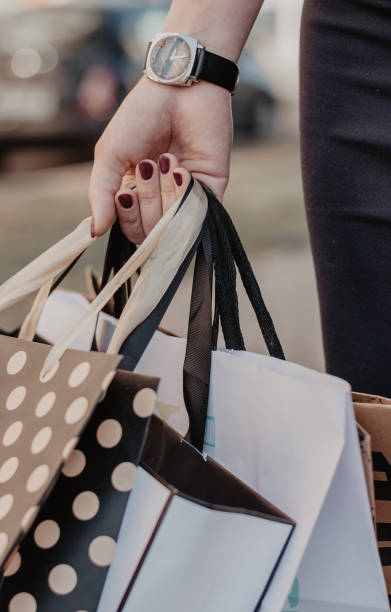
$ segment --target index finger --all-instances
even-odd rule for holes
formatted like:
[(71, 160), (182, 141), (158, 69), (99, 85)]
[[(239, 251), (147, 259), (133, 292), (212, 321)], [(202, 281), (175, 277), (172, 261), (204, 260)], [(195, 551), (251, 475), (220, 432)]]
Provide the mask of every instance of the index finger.
[(116, 217), (116, 212), (114, 198), (116, 193), (121, 185), (122, 179), (127, 169), (124, 163), (118, 158), (114, 152), (110, 151), (101, 144), (98, 143), (95, 149), (95, 156), (90, 178), (89, 193), (89, 199), (93, 214), (94, 234), (99, 236), (103, 234), (110, 228)]

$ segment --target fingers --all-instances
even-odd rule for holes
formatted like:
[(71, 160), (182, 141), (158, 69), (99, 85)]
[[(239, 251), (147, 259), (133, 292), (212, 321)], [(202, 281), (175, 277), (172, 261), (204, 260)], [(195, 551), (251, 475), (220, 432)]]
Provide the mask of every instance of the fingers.
[(161, 198), (159, 173), (157, 163), (151, 160), (143, 160), (136, 166), (136, 178), (137, 188), (140, 205), (141, 220), (146, 235), (149, 233), (162, 216), (162, 202)]
[(132, 182), (132, 176), (128, 175), (123, 178), (122, 185), (115, 197), (115, 205), (121, 228), (128, 239), (136, 244), (140, 244), (166, 211), (180, 198), (184, 195), (191, 179), (191, 173), (183, 168), (177, 166), (177, 158), (171, 154), (165, 154), (159, 157), (159, 165), (151, 160), (144, 160), (137, 165), (136, 172), (136, 178)]
[(160, 172), (160, 179), (161, 195), (163, 214), (168, 210), (177, 199), (176, 190), (176, 184), (174, 178), (173, 171), (178, 165), (178, 160), (173, 154), (165, 153), (160, 156), (158, 161)]
[(175, 183), (175, 196), (176, 194), (175, 200), (181, 198), (185, 193), (191, 180), (191, 176), (190, 172), (186, 169), (178, 167), (173, 170), (173, 175)]
[(146, 236), (142, 223), (140, 211), (140, 206), (137, 191), (123, 188), (116, 195), (115, 203), (120, 224), (121, 230), (129, 240), (135, 244), (141, 244)]
[[(115, 196), (115, 202), (121, 229), (128, 239), (136, 244), (140, 244), (162, 216), (162, 201), (161, 197), (159, 173), (157, 164), (151, 160), (143, 160), (137, 165), (135, 181), (128, 174), (124, 178), (120, 189)], [(137, 191), (131, 188), (137, 186)]]
[(135, 180), (136, 190), (130, 189), (134, 185), (134, 181), (129, 182), (129, 176), (124, 177), (121, 187), (115, 197), (115, 203), (120, 224), (122, 230), (129, 240), (136, 244), (140, 244), (162, 216), (162, 202), (159, 173), (157, 163), (151, 160), (143, 160), (136, 166), (136, 176)]

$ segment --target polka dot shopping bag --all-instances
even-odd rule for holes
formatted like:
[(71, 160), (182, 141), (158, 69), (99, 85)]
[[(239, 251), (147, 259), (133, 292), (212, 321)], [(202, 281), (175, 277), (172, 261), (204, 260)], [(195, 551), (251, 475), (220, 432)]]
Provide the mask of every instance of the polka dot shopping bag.
[[(111, 346), (107, 354), (67, 349), (71, 342), (90, 323), (119, 287), (147, 260), (162, 238), (172, 241), (169, 229), (176, 211), (183, 202), (178, 202), (161, 221), (134, 255), (100, 293), (75, 327), (69, 331), (52, 347), (32, 341), (40, 313), (55, 275), (59, 274), (93, 241), (89, 234), (89, 219), (85, 220), (71, 235), (50, 249), (0, 287), (0, 311), (5, 309), (32, 292), (39, 290), (33, 307), (21, 329), (20, 338), (0, 336), (0, 398), (1, 420), (0, 443), (0, 564), (3, 575), (0, 591), (0, 610), (12, 612), (95, 611), (114, 552), (122, 518), (146, 437), (149, 421), (154, 408), (158, 379), (117, 370), (121, 358)], [(183, 258), (198, 234), (206, 211), (199, 213), (199, 226), (192, 221), (193, 228), (177, 255)], [(118, 325), (120, 337), (138, 322), (128, 321), (125, 312)], [(142, 321), (142, 311), (135, 318)]]
[[(8, 545), (11, 553), (5, 565), (3, 582), (0, 592), (0, 609), (12, 612), (44, 610), (95, 610), (115, 548), (119, 529), (146, 435), (150, 415), (153, 411), (157, 379), (140, 376), (118, 370), (113, 381), (113, 356), (75, 351), (68, 351), (60, 361), (59, 368), (38, 385), (37, 391), (25, 382), (29, 359), (33, 361), (29, 373), (39, 375), (38, 368), (48, 350), (44, 345), (25, 343), (25, 351), (20, 350), (21, 341), (7, 338), (2, 347), (12, 352), (18, 343), (18, 350), (2, 363), (14, 365), (26, 358), (26, 365), (13, 375), (12, 384), (4, 387), (3, 405), (8, 414), (3, 414), (4, 430), (0, 452), (1, 461), (0, 476), (1, 486), (0, 509), (3, 558)], [(111, 381), (104, 399), (96, 405), (97, 400)]]

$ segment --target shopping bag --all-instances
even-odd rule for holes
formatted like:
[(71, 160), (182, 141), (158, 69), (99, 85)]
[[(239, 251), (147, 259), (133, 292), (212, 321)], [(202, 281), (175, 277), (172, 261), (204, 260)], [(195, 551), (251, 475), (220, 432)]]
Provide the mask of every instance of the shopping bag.
[(369, 499), (371, 511), (374, 526), (376, 530), (375, 495), (373, 472), (372, 447), (371, 438), (370, 434), (358, 423), (356, 423), (359, 437), (359, 441), (361, 454)]
[[(270, 321), (242, 248), (223, 208), (208, 193), (209, 203), (217, 221), (211, 229), (217, 236), (220, 247), (230, 244), (230, 253), (223, 249), (216, 271), (216, 302), (230, 350), (216, 350), (212, 352), (204, 450), (224, 467), (275, 505), (298, 524), (259, 607), (264, 611), (277, 612), (290, 606), (288, 596), (294, 583), (300, 596), (296, 606), (299, 611), (372, 611), (389, 609), (383, 576), (377, 552), (349, 385), (341, 380), (280, 359), (246, 352), (235, 324), (235, 302), (232, 287), (233, 270), (224, 275), (224, 261), (234, 257), (251, 298), (270, 351), (280, 357)], [(184, 340), (156, 332), (134, 370), (146, 374), (154, 373), (160, 378), (159, 401), (177, 411), (186, 411), (185, 398), (189, 390), (182, 370), (189, 362), (189, 344)], [(174, 592), (163, 588), (158, 591), (162, 609), (176, 610)], [(205, 355), (200, 366), (199, 355), (192, 353), (191, 361), (200, 369), (199, 380), (205, 381)], [(194, 337), (204, 338), (202, 323)], [(192, 314), (197, 318), (197, 307)]]
[[(238, 603), (251, 602), (254, 606), (266, 591), (293, 529), (293, 523), (254, 492), (238, 482), (213, 462), (207, 461), (189, 445), (183, 444), (168, 427), (162, 441), (148, 440), (151, 457), (158, 457), (158, 464), (152, 459), (153, 476), (151, 482), (155, 493), (163, 488), (170, 493), (170, 505), (149, 502), (143, 493), (139, 494), (140, 513), (136, 513), (129, 508), (131, 524), (125, 518), (121, 530), (114, 569), (108, 577), (99, 609), (115, 609), (122, 604), (150, 609), (154, 607), (149, 576), (157, 574), (148, 566), (171, 558), (172, 581), (167, 590), (181, 608), (186, 605), (195, 575), (204, 575), (203, 583), (208, 592), (210, 609), (216, 609), (216, 605), (229, 605), (233, 611)], [(162, 268), (175, 271), (174, 285), (190, 262), (188, 257), (180, 267), (172, 259), (167, 246), (176, 253), (178, 249), (175, 243), (166, 241), (166, 246), (158, 245), (152, 257), (145, 265), (121, 318), (126, 315), (127, 327), (118, 325), (110, 342), (111, 348), (121, 346), (124, 337), (133, 331), (131, 343), (134, 358), (150, 332), (142, 325), (138, 326), (135, 313), (139, 308), (151, 314), (146, 317), (147, 328), (151, 319), (155, 322), (155, 309), (143, 306), (159, 301), (167, 287), (167, 283), (162, 285)], [(144, 560), (142, 571), (138, 568), (135, 588), (130, 561), (139, 551), (130, 543), (136, 536), (139, 543), (150, 548), (156, 524), (144, 521), (148, 518), (147, 508), (154, 512), (160, 523), (160, 528), (154, 543), (161, 549), (153, 548)], [(166, 542), (175, 536), (178, 545), (180, 541), (178, 514), (182, 517), (182, 533), (188, 530), (188, 521), (197, 518), (198, 527), (192, 550)], [(240, 570), (251, 555), (257, 560), (251, 574), (244, 579)], [(205, 550), (214, 533), (215, 555), (209, 554), (205, 559)], [(126, 583), (119, 586), (118, 577), (125, 571)], [(228, 541), (225, 535), (226, 528), (235, 533)], [(173, 482), (178, 489), (181, 483), (181, 494), (174, 492)], [(160, 481), (163, 475), (168, 479), (164, 487)], [(225, 556), (222, 549), (226, 541), (228, 545)], [(199, 596), (203, 602), (205, 596), (201, 590)], [(46, 318), (42, 313), (41, 326)], [(83, 319), (88, 320), (87, 310)], [(188, 466), (187, 471), (183, 469), (184, 464)], [(167, 475), (167, 465), (171, 470)], [(167, 448), (169, 439), (172, 444)]]
[[(135, 254), (97, 297), (72, 330), (66, 333), (54, 347), (16, 338), (0, 337), (0, 347), (3, 402), (5, 406), (3, 444), (0, 449), (1, 481), (1, 565), (6, 576), (0, 591), (1, 606), (10, 610), (44, 610), (95, 609), (109, 564), (115, 548), (115, 542), (154, 404), (157, 379), (120, 371), (109, 388), (117, 366), (121, 359), (113, 350), (111, 355), (67, 349), (70, 344), (96, 316), (122, 283), (138, 269), (151, 254), (161, 238), (172, 242), (171, 233), (186, 227), (181, 221), (182, 210), (191, 205), (194, 210), (191, 228), (176, 253), (179, 262), (199, 233), (205, 214), (198, 199), (191, 192), (165, 216)], [(54, 276), (91, 243), (89, 228), (91, 220), (85, 220), (74, 233), (53, 247), (0, 287), (0, 308), (4, 309), (40, 287), (38, 295), (21, 331), (33, 337), (36, 323)], [(102, 394), (107, 392), (105, 399), (94, 409)]]
[[(60, 611), (96, 609), (107, 571), (115, 549), (119, 529), (146, 435), (149, 417), (152, 412), (157, 379), (149, 377), (142, 377), (119, 370), (110, 386), (104, 399), (95, 409), (75, 448), (71, 451), (67, 448), (67, 456), (58, 479), (36, 516), (30, 516), (32, 523), (18, 550), (11, 558), (5, 569), (5, 577), (0, 592), (0, 609), (8, 610), (21, 609), (29, 610), (36, 601), (39, 610), (51, 611), (55, 609)], [(137, 413), (132, 406), (138, 407), (140, 402), (144, 404), (142, 413)]]
[[(46, 373), (43, 366), (52, 347), (18, 338), (2, 336), (0, 340), (1, 378), (0, 392), (5, 409), (2, 416), (2, 444), (0, 448), (1, 563), (5, 576), (0, 593), (0, 608), (9, 610), (35, 610), (38, 601), (40, 610), (96, 607), (113, 550), (130, 488), (153, 408), (157, 380), (120, 371), (110, 385), (121, 357), (83, 351), (67, 351)], [(35, 275), (37, 284), (45, 272), (42, 262), (48, 258), (42, 256), (33, 265), (0, 287), (1, 307), (6, 307), (18, 293), (20, 298)], [(58, 260), (64, 257), (64, 246), (69, 246), (68, 257), (77, 249), (77, 238), (84, 235), (83, 244), (88, 247), (89, 223), (84, 222), (66, 240), (52, 248), (50, 264), (53, 273), (58, 270)], [(94, 412), (94, 407), (109, 387), (107, 395)], [(21, 332), (30, 326), (22, 325)]]
[[(293, 528), (292, 521), (216, 463), (201, 454), (197, 445), (198, 433), (204, 426), (202, 415), (200, 421), (190, 418), (190, 444), (159, 419), (153, 418), (139, 476), (133, 489), (133, 503), (129, 504), (121, 527), (118, 546), (104, 588), (98, 610), (103, 611), (112, 606), (119, 610), (182, 610), (188, 608), (207, 612), (218, 609), (231, 611), (258, 607), (267, 592), (274, 573), (280, 562)], [(145, 341), (156, 327), (172, 293), (172, 284), (166, 292), (155, 270), (161, 270), (161, 261), (167, 261), (167, 253), (163, 247), (160, 252), (156, 251), (149, 270), (150, 277), (154, 279), (154, 296), (148, 296), (150, 315), (137, 328), (127, 329), (125, 344), (117, 326), (114, 335), (124, 355), (124, 365), (131, 367), (145, 347)], [(203, 339), (211, 339), (212, 326), (210, 293), (203, 298), (194, 291), (190, 319), (194, 312), (209, 314), (209, 329), (204, 330)], [(207, 398), (209, 371), (207, 377), (196, 380), (196, 397), (202, 401)], [(198, 250), (195, 263), (195, 277), (201, 271), (208, 276), (203, 246)], [(138, 306), (133, 292), (123, 311), (128, 311), (128, 321), (133, 319), (132, 309)], [(143, 293), (143, 268), (138, 284), (139, 291)], [(210, 345), (205, 361), (210, 361)], [(138, 547), (129, 546), (137, 538)], [(188, 382), (192, 382), (190, 369)]]
[[(118, 357), (95, 354), (88, 355), (76, 352), (71, 352), (46, 372), (43, 366), (50, 347), (18, 338), (0, 336), (0, 353), (3, 364), (1, 371), (1, 391), (5, 408), (2, 418), (2, 445), (0, 449), (2, 466), (4, 470), (2, 522), (3, 540), (0, 555), (0, 565), (5, 562), (20, 539), (29, 517), (40, 503), (44, 491), (49, 488), (62, 462), (62, 450), (71, 440), (76, 439), (90, 415), (99, 396), (104, 378), (115, 369), (119, 361)], [(22, 277), (10, 279), (0, 287), (0, 308), (5, 309), (29, 292), (28, 285), (33, 275), (28, 268)], [(44, 266), (41, 259), (36, 266), (39, 277), (35, 288), (47, 282), (46, 274), (50, 280), (58, 270), (56, 263), (64, 253), (64, 244), (59, 243), (54, 251), (59, 255)], [(86, 235), (87, 223), (82, 223), (68, 239), (67, 245), (74, 243), (70, 248), (72, 258), (76, 255), (77, 239), (83, 243), (82, 249), (89, 245)], [(57, 419), (68, 427), (55, 428), (52, 421), (56, 413), (50, 408), (61, 397)], [(28, 481), (30, 470), (33, 475), (32, 480)], [(34, 485), (36, 474), (41, 476)], [(15, 472), (16, 478), (7, 478)], [(8, 485), (13, 488), (12, 492), (8, 490)], [(16, 452), (23, 452), (21, 457)]]
[(293, 522), (261, 497), (212, 460), (204, 457), (157, 417), (153, 417), (140, 471), (134, 488), (132, 503), (128, 505), (121, 529), (118, 548), (102, 596), (98, 610), (102, 612), (111, 609), (129, 611), (160, 610), (251, 610), (264, 595), (293, 530)]
[(353, 401), (357, 420), (371, 435), (373, 470), (375, 497), (376, 529), (380, 556), (386, 581), (389, 597), (391, 604), (391, 470), (391, 450), (390, 435), (391, 413), (391, 399), (384, 397), (354, 392)]

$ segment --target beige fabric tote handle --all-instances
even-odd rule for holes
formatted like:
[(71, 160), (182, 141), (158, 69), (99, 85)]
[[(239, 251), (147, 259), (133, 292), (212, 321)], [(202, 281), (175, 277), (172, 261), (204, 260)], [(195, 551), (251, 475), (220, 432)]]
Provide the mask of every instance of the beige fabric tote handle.
[[(57, 276), (58, 270), (56, 270), (51, 279), (44, 284), (39, 291), (30, 310), (25, 319), (19, 331), (18, 338), (25, 340), (33, 340), (36, 333), (40, 317), (44, 306), (50, 292), (51, 287), (55, 277)], [(96, 298), (96, 294), (91, 287), (92, 269), (88, 268), (88, 274), (86, 274), (86, 280), (89, 291), (90, 289), (91, 301)], [(126, 182), (122, 184), (129, 189), (135, 189), (136, 185), (136, 181), (134, 180), (129, 183)], [(81, 253), (77, 253), (68, 261), (67, 266)], [(91, 216), (83, 223), (83, 232), (84, 230), (84, 223), (87, 225), (90, 224)], [(55, 248), (59, 248), (64, 253), (64, 247), (63, 243), (60, 247), (57, 244)], [(76, 232), (72, 232), (71, 239), (73, 240)], [(78, 249), (78, 245), (72, 242), (71, 247), (75, 246)], [(70, 237), (65, 238), (66, 242)], [(91, 238), (91, 242), (93, 242), (94, 238)], [(86, 237), (88, 241), (88, 235)], [(76, 231), (81, 228), (79, 227)]]
[(199, 183), (195, 180), (193, 188), (186, 201), (173, 219), (152, 255), (146, 262), (133, 288), (129, 299), (120, 318), (108, 348), (107, 353), (118, 353), (123, 343), (129, 335), (139, 324), (145, 320), (158, 304), (171, 284), (177, 272), (199, 235), (208, 210), (207, 196)]
[(33, 340), (37, 330), (39, 320), (46, 301), (49, 295), (53, 280), (52, 278), (42, 286), (37, 295), (30, 310), (21, 327), (18, 334), (18, 338), (21, 339), (31, 341)]
[(137, 250), (98, 295), (75, 326), (54, 345), (48, 356), (43, 368), (43, 375), (53, 367), (73, 341), (97, 315), (121, 286), (145, 263), (144, 268), (133, 290), (129, 300), (121, 316), (107, 352), (114, 353), (118, 352), (124, 340), (152, 311), (171, 283), (179, 268), (198, 236), (200, 232), (207, 213), (208, 204), (206, 195), (199, 182), (195, 181), (183, 204), (178, 200), (163, 216)]
[(79, 224), (74, 231), (44, 252), (12, 277), (3, 283), (0, 287), (0, 312), (10, 307), (29, 295), (42, 288), (58, 274), (65, 270), (70, 263), (96, 240), (96, 238), (92, 238), (90, 233), (91, 221), (91, 217), (88, 217)]

